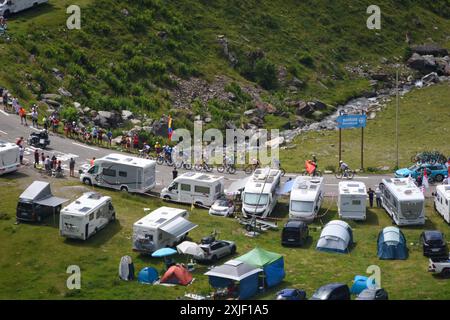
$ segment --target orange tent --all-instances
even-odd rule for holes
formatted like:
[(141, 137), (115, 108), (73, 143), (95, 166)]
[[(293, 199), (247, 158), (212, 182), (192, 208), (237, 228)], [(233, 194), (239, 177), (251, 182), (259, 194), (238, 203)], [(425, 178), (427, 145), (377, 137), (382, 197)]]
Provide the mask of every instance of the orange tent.
[(167, 283), (183, 285), (187, 285), (191, 282), (193, 278), (192, 276), (186, 268), (180, 265), (174, 265), (169, 268), (163, 276), (160, 281), (162, 283)]

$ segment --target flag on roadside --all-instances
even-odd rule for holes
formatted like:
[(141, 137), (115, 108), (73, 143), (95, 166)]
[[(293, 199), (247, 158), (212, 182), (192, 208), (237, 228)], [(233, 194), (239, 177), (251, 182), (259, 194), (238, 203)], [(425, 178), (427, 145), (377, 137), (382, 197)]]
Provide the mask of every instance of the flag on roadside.
[(425, 189), (428, 188), (429, 188), (429, 182), (428, 180), (427, 171), (425, 167), (423, 171), (424, 172), (423, 175), (423, 179), (422, 184)]
[(168, 137), (169, 141), (171, 141), (173, 132), (172, 127), (172, 119), (170, 115), (169, 114), (168, 123)]

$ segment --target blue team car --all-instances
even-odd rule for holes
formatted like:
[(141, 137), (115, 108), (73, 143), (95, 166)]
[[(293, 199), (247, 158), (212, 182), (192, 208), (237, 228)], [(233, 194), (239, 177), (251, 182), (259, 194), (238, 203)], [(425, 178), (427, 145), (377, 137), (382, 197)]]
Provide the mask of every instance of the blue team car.
[(438, 182), (442, 182), (448, 173), (447, 169), (448, 170), (446, 166), (442, 164), (416, 164), (408, 168), (404, 168), (400, 169), (395, 172), (395, 177), (400, 178), (407, 177), (411, 175), (412, 178), (417, 179), (418, 176), (422, 175), (425, 168), (426, 168), (428, 177)]

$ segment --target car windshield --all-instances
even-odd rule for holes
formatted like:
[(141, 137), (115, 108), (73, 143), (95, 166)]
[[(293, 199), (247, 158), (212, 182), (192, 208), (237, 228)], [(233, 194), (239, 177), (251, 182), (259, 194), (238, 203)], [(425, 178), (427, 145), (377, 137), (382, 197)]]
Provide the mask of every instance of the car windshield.
[(418, 166), (416, 165), (414, 165), (410, 167), (409, 166), (408, 170), (413, 171), (417, 170), (418, 168)]
[(250, 193), (245, 193), (244, 199), (244, 203), (248, 205), (257, 205), (262, 206), (267, 204), (269, 199), (268, 194)]
[(226, 200), (217, 200), (215, 204), (216, 206), (223, 207), (228, 207), (228, 201)]
[(291, 211), (298, 212), (313, 212), (314, 202), (306, 201), (291, 201)]
[(33, 205), (31, 203), (27, 203), (19, 202), (18, 206), (21, 211), (24, 211), (31, 212), (33, 208)]

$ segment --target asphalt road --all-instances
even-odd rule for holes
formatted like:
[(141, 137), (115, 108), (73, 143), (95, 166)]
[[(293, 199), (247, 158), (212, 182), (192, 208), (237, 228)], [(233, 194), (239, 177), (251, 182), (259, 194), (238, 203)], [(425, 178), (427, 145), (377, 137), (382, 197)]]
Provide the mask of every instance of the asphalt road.
[[(100, 158), (111, 153), (122, 153), (97, 146), (89, 145), (49, 132), (49, 137), (51, 142), (44, 152), (52, 157), (54, 153), (60, 161), (61, 160), (65, 169), (67, 169), (70, 158), (73, 157), (76, 162), (76, 171), (82, 167), (87, 167), (92, 157)], [(26, 140), (32, 131), (38, 131), (38, 129), (31, 127), (31, 120), (26, 127), (20, 124), (20, 118), (16, 115), (4, 112), (2, 107), (0, 107), (0, 139), (15, 142), (17, 138), (22, 136)], [(172, 181), (172, 168), (164, 165), (158, 165), (156, 170), (157, 180), (157, 185), (155, 191), (159, 191), (166, 186)], [(383, 178), (392, 177), (392, 175), (357, 175), (353, 180), (365, 182), (367, 188), (371, 187), (374, 189), (380, 183)], [(327, 196), (331, 196), (336, 195), (339, 181), (332, 175), (325, 175), (325, 192)], [(248, 176), (242, 171), (238, 171), (235, 175), (226, 174), (222, 174), (225, 178), (225, 189), (233, 182)], [(25, 153), (24, 157), (25, 161), (34, 162), (33, 157), (34, 147), (28, 146), (25, 142)], [(283, 182), (290, 177), (294, 178), (296, 174), (287, 173), (283, 179)], [(181, 168), (179, 174), (184, 172)]]

